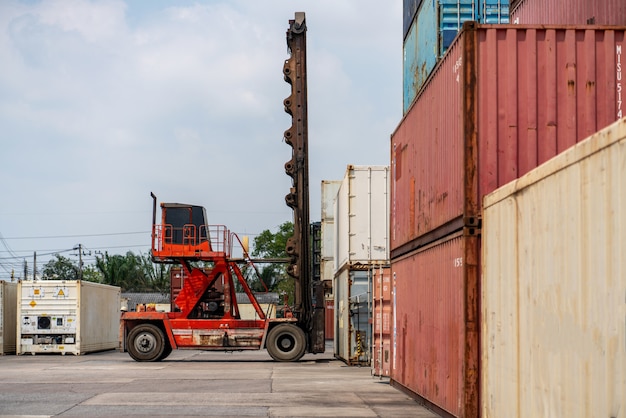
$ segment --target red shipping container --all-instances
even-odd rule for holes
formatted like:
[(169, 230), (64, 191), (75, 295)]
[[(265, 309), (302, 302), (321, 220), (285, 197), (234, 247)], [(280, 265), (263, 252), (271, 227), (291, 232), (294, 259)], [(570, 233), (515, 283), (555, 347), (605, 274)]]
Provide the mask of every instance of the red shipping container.
[(622, 0), (521, 0), (511, 2), (511, 22), (522, 24), (564, 24), (581, 25), (585, 24), (606, 25), (626, 25), (626, 2)]
[(333, 340), (334, 338), (335, 311), (334, 306), (334, 300), (325, 300), (325, 326), (324, 331), (326, 340)]
[(392, 274), (395, 285), (394, 323), (391, 380), (393, 385), (418, 398), (443, 415), (451, 415), (457, 417), (479, 417), (479, 314), (480, 240), (478, 236), (468, 235), (466, 230), (451, 235), (392, 262)]
[(391, 276), (389, 267), (380, 267), (372, 269), (373, 283), (373, 333), (372, 356), (372, 375), (390, 377), (391, 344), (392, 314), (391, 299)]
[(479, 227), (482, 196), (515, 179), (619, 118), (625, 111), (623, 71), (626, 27), (560, 27), (505, 25), (480, 25), (468, 21), (391, 137), (392, 167), (390, 245), (392, 259), (466, 226)]

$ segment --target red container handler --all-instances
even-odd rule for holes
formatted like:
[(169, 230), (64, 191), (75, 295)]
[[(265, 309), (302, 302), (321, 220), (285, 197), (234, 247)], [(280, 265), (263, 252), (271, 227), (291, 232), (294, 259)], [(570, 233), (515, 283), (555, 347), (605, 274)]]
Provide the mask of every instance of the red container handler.
[(391, 137), (391, 165), (392, 169), (390, 239), (391, 259), (399, 256), (466, 226), (480, 227), (481, 197), (517, 178), (621, 117), (625, 112), (623, 67), (626, 61), (625, 27), (485, 25), (466, 22), (461, 33), (438, 65)]
[(421, 400), (444, 416), (465, 417), (479, 417), (479, 362), (480, 238), (466, 229), (443, 238), (408, 255), (391, 261), (392, 278), (395, 282), (394, 329), (392, 343), (395, 347), (392, 357), (391, 384)]
[(603, 25), (626, 25), (626, 2), (622, 0), (520, 0), (511, 2), (511, 22), (522, 24), (561, 24), (582, 25), (586, 24)]

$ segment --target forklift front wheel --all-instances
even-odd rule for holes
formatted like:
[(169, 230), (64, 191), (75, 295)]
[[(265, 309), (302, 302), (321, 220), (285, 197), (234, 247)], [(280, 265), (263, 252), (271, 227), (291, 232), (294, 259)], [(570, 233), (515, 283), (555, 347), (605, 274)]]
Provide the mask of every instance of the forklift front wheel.
[(266, 344), (267, 351), (274, 360), (287, 362), (290, 361), (297, 361), (304, 355), (306, 347), (306, 337), (303, 331), (297, 326), (293, 324), (279, 324), (270, 330), (267, 337)]
[(127, 345), (127, 349), (131, 357), (136, 361), (144, 362), (151, 361), (158, 361), (165, 357), (163, 355), (166, 348), (165, 338), (162, 331), (156, 326), (152, 324), (142, 324), (134, 327), (128, 335)]

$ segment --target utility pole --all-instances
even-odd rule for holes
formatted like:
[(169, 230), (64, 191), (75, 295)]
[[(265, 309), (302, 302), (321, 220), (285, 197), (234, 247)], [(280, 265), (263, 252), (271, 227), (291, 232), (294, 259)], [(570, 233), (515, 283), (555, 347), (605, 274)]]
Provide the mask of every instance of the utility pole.
[(78, 245), (79, 257), (79, 280), (82, 280), (83, 276), (83, 271), (82, 252), (82, 244), (80, 244)]
[(36, 263), (37, 257), (36, 252), (34, 252), (34, 258), (33, 275), (33, 281), (35, 281), (37, 280), (36, 275), (37, 270), (36, 265), (37, 267), (37, 261)]

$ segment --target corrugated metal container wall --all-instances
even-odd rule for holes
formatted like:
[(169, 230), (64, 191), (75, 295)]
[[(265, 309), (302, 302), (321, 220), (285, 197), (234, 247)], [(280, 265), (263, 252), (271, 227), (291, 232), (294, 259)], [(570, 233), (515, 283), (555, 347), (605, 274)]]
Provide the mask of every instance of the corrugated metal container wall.
[(482, 311), (482, 411), (484, 417), (605, 417), (626, 418), (626, 262), (626, 118), (618, 122), (517, 180), (485, 197)]
[(338, 191), (334, 210), (335, 236), (335, 273), (344, 268), (352, 268), (356, 266), (368, 266), (372, 264), (388, 264), (389, 256), (389, 244), (388, 239), (389, 223), (389, 166), (361, 166), (349, 165)]
[(391, 272), (389, 267), (383, 267), (381, 266), (372, 270), (373, 280), (373, 332), (372, 355), (372, 363), (373, 375), (390, 377), (391, 353), (392, 308), (391, 297)]
[(334, 254), (335, 250), (334, 227), (334, 202), (337, 196), (337, 192), (341, 184), (340, 180), (335, 181), (323, 180), (321, 184), (321, 239), (322, 243), (321, 254), (321, 280), (332, 281), (334, 274)]
[(622, 52), (625, 48), (625, 28), (520, 26), (516, 25), (478, 25), (468, 22), (463, 33), (456, 40), (392, 136), (392, 165), (391, 240), (392, 258), (419, 246), (418, 237), (432, 242), (428, 234), (442, 235), (463, 225), (477, 225), (481, 212), (481, 197), (520, 176), (620, 117), (625, 105), (622, 91)]
[(407, 111), (439, 60), (444, 54), (453, 41), (462, 25), (466, 21), (475, 21), (488, 24), (509, 23), (509, 0), (434, 0), (422, 3), (417, 14), (404, 38), (403, 51), (403, 109), (405, 114)]
[(16, 353), (16, 335), (17, 313), (17, 283), (12, 283), (4, 281), (0, 281), (0, 355)]
[(335, 356), (350, 365), (370, 365), (370, 348), (371, 332), (370, 275), (370, 271), (359, 271), (344, 269), (334, 278), (336, 319), (334, 352)]
[(17, 324), (17, 354), (34, 353), (71, 353), (77, 355), (117, 348), (119, 344), (120, 298), (120, 288), (91, 282), (81, 281), (47, 280), (43, 281), (22, 281), (18, 283)]
[(451, 235), (404, 257), (391, 261), (392, 274), (395, 281), (394, 334), (391, 377), (393, 386), (400, 386), (438, 409), (457, 417), (478, 417), (479, 403), (479, 337), (479, 272), (480, 238), (459, 232)]
[(511, 22), (521, 24), (562, 24), (581, 25), (585, 24), (604, 25), (626, 25), (626, 2), (622, 0), (563, 0), (559, 1), (547, 0), (523, 0), (512, 3)]

